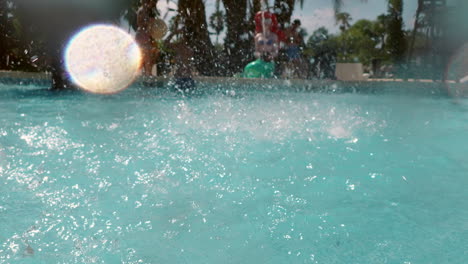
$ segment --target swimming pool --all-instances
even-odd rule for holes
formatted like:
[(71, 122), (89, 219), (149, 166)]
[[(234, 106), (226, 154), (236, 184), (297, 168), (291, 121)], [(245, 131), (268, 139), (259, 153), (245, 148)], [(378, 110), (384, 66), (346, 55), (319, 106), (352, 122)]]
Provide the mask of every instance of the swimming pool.
[(133, 87), (117, 95), (99, 96), (77, 92), (52, 93), (37, 86), (3, 85), (0, 90), (0, 263), (402, 263), (464, 263), (468, 257), (468, 191), (468, 165), (467, 146), (468, 112), (463, 100), (455, 102), (450, 98), (433, 92), (404, 92), (395, 84), (383, 93), (340, 93), (333, 86), (325, 92), (312, 92), (299, 89), (256, 89), (225, 84), (207, 85), (207, 92), (185, 97), (173, 91)]

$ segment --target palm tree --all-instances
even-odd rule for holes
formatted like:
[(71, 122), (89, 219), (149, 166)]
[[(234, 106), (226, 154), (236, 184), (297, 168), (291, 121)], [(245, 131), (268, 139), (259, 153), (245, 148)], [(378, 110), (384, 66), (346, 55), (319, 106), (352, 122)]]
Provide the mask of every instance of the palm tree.
[[(335, 14), (340, 13), (341, 11), (341, 9), (343, 5), (343, 0), (332, 0), (333, 6), (334, 6)], [(367, 0), (359, 0), (362, 2), (367, 2)]]
[[(295, 5), (297, 2), (300, 6), (302, 8), (305, 1), (303, 0), (275, 0), (274, 7), (275, 11), (279, 10), (279, 13), (277, 13), (278, 17), (278, 21), (280, 25), (284, 28), (285, 25), (290, 23), (291, 17), (295, 7)], [(343, 0), (332, 0), (332, 3), (334, 7), (335, 13), (335, 15), (341, 13), (341, 9), (343, 5)], [(359, 0), (362, 2), (367, 2), (367, 0)]]
[(343, 32), (350, 28), (350, 23), (352, 20), (352, 19), (349, 13), (345, 12), (340, 12), (335, 15), (336, 24), (339, 25), (340, 30)]
[(295, 8), (295, 4), (298, 3), (302, 9), (304, 2), (304, 0), (275, 0), (274, 5), (274, 9), (277, 15), (278, 21), (279, 24), (281, 28), (285, 28), (286, 26), (290, 24), (292, 14)]
[(219, 42), (218, 39), (220, 34), (224, 29), (224, 14), (220, 9), (220, 0), (216, 0), (216, 10), (210, 17), (210, 23), (209, 23), (211, 28), (214, 29), (216, 36), (216, 44), (220, 43)]
[(377, 17), (377, 21), (374, 22), (374, 25), (373, 30), (376, 35), (376, 41), (381, 44), (380, 50), (383, 55), (385, 48), (386, 50), (386, 43), (387, 31), (389, 20), (389, 16), (385, 14), (382, 14)]
[(411, 60), (414, 48), (416, 36), (416, 34), (419, 28), (420, 22), (420, 15), (422, 11), (423, 4), (423, 0), (418, 0), (418, 6), (416, 12), (413, 30), (412, 32), (411, 41), (408, 53), (407, 60), (409, 62)]
[[(404, 34), (403, 29), (403, 20), (402, 16), (403, 12), (403, 0), (387, 0), (388, 4), (388, 10), (389, 14), (386, 18), (388, 23), (387, 25), (388, 37), (387, 44), (391, 54), (395, 61), (396, 62), (401, 63), (403, 60), (404, 54), (406, 51), (406, 43)], [(335, 18), (337, 22), (341, 24), (340, 26), (340, 30), (344, 31), (349, 28), (349, 22), (351, 19), (348, 13), (339, 12), (343, 4), (343, 0), (333, 0), (335, 11)], [(419, 5), (423, 2), (419, 0)]]

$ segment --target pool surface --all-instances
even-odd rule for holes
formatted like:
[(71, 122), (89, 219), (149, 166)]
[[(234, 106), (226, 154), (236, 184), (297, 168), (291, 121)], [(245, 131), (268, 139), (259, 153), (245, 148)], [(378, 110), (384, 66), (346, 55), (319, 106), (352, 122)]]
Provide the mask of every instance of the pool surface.
[(75, 92), (50, 92), (41, 87), (0, 84), (0, 263), (357, 263), (441, 264), (465, 263), (468, 258), (468, 103), (462, 99), (455, 101), (447, 96), (399, 92), (371, 93), (325, 93), (280, 89), (249, 89), (220, 84), (208, 92), (187, 96), (169, 90), (133, 87), (117, 95), (101, 96)]

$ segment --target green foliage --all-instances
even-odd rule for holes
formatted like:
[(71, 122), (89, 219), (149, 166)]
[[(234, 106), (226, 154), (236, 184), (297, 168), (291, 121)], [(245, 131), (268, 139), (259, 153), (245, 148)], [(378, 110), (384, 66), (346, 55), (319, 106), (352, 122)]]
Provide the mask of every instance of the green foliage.
[[(370, 66), (374, 60), (388, 62), (392, 58), (388, 48), (389, 46), (386, 42), (388, 35), (388, 17), (385, 15), (381, 15), (374, 21), (362, 19), (351, 25), (346, 30), (342, 30), (340, 34), (336, 36), (330, 35), (325, 28), (320, 28), (313, 33), (309, 39), (307, 45), (307, 53), (315, 59), (323, 60), (324, 55), (329, 62), (333, 59), (329, 58), (333, 55), (338, 62), (360, 62), (365, 65)], [(352, 19), (346, 15), (340, 15), (337, 17), (345, 19), (344, 24)]]
[(320, 27), (312, 33), (307, 42), (306, 47), (304, 54), (308, 57), (313, 58), (312, 63), (312, 67), (313, 75), (319, 78), (334, 78), (334, 66), (336, 62), (337, 58), (336, 52), (338, 48), (339, 44), (336, 36), (330, 35), (327, 29), (323, 27)]
[(366, 20), (359, 20), (352, 26), (347, 30), (337, 37), (338, 42), (342, 44), (338, 51), (338, 57), (339, 61), (346, 62), (360, 62), (366, 65), (368, 65), (373, 58), (376, 57), (378, 52), (377, 49), (378, 42), (376, 40), (375, 34), (373, 31), (373, 22)]
[(350, 27), (350, 23), (352, 20), (352, 19), (349, 13), (343, 12), (339, 13), (338, 12), (335, 16), (336, 24), (340, 26), (339, 27), (342, 32), (346, 31)]
[(329, 34), (328, 30), (324, 27), (320, 27), (312, 33), (307, 42), (307, 47), (306, 51), (307, 55), (312, 56), (317, 56), (317, 55), (334, 48), (334, 44), (332, 47), (330, 40), (332, 36)]

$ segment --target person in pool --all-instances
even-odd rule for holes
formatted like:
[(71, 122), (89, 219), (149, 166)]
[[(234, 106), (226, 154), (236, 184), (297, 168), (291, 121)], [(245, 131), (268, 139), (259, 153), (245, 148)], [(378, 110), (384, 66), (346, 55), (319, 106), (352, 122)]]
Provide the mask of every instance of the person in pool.
[(306, 72), (306, 66), (303, 61), (302, 50), (301, 50), (304, 45), (304, 40), (300, 32), (301, 21), (299, 19), (295, 19), (289, 28), (287, 28), (285, 33), (286, 37), (286, 54), (288, 58), (287, 70), (298, 77), (304, 78), (304, 72)]
[(255, 23), (256, 21), (255, 49), (255, 57), (258, 59), (245, 66), (243, 76), (247, 78), (273, 78), (275, 69), (274, 59), (277, 57), (279, 49), (279, 39), (277, 34), (273, 31), (276, 26), (275, 23), (275, 16), (268, 12), (262, 11), (257, 13)]
[(275, 69), (274, 64), (275, 66), (274, 60), (278, 54), (278, 38), (276, 34), (272, 33), (267, 33), (266, 35), (262, 33), (258, 33), (255, 38), (256, 50), (255, 58), (257, 56), (257, 60), (249, 64), (245, 68), (245, 77), (252, 78), (272, 78), (274, 74)]
[(301, 57), (301, 53), (300, 48), (303, 44), (304, 41), (302, 37), (299, 32), (301, 24), (301, 22), (299, 19), (295, 19), (292, 24), (286, 31), (286, 45), (287, 45), (286, 49), (288, 57), (291, 60), (297, 59)]
[(261, 19), (256, 23), (260, 23), (260, 25), (256, 31), (258, 31), (255, 36), (255, 57), (259, 58), (263, 57), (267, 54), (273, 59), (278, 56), (279, 46), (279, 40), (278, 35), (271, 30), (274, 28), (273, 18), (271, 14), (266, 12), (259, 12), (261, 15)]

